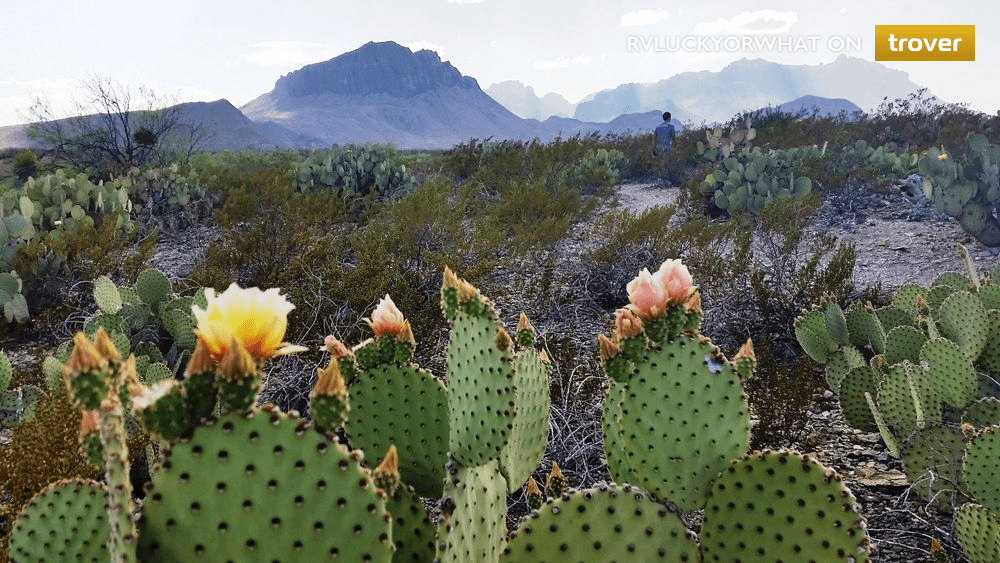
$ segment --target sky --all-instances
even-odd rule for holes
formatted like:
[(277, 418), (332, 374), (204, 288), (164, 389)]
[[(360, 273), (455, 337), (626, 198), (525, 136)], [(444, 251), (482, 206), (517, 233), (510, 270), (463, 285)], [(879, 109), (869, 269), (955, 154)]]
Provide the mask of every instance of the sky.
[[(84, 81), (93, 77), (107, 78), (136, 91), (142, 86), (171, 101), (212, 101), (225, 98), (238, 107), (271, 90), (277, 78), (308, 64), (324, 61), (373, 41), (393, 40), (414, 50), (431, 49), (485, 89), (492, 83), (515, 79), (532, 87), (539, 96), (554, 91), (574, 103), (590, 94), (626, 83), (650, 83), (687, 71), (717, 71), (740, 58), (760, 58), (786, 64), (826, 64), (842, 54), (874, 61), (875, 25), (976, 25), (976, 60), (972, 62), (883, 62), (886, 66), (908, 72), (910, 78), (947, 102), (958, 102), (993, 115), (1000, 109), (1000, 3), (989, 1), (936, 1), (828, 0), (823, 2), (678, 0), (366, 0), (362, 2), (337, 0), (87, 0), (10, 1), (3, 8), (4, 27), (0, 36), (0, 126), (26, 122), (34, 99), (46, 99), (56, 118), (74, 114), (76, 103), (85, 100)], [(768, 49), (716, 48), (668, 49), (687, 37), (775, 37), (799, 48)]]

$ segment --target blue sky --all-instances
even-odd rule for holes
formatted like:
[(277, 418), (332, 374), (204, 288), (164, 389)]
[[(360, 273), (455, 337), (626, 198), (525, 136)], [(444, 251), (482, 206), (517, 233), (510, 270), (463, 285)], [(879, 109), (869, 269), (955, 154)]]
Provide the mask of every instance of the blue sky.
[[(976, 24), (977, 61), (883, 63), (909, 73), (911, 79), (949, 102), (963, 102), (991, 114), (1000, 109), (1000, 4), (993, 2), (932, 2), (832, 1), (812, 3), (783, 1), (500, 0), (428, 0), (347, 2), (340, 0), (244, 0), (238, 3), (207, 0), (39, 0), (6, 3), (0, 45), (4, 54), (0, 75), (0, 125), (19, 123), (36, 95), (47, 98), (58, 116), (71, 114), (74, 98), (81, 98), (80, 81), (94, 74), (136, 87), (145, 86), (178, 101), (229, 99), (237, 107), (270, 90), (278, 77), (310, 63), (323, 61), (373, 41), (393, 40), (414, 49), (431, 48), (464, 73), (477, 79), (484, 89), (495, 81), (518, 80), (532, 86), (539, 95), (554, 91), (574, 102), (588, 94), (629, 82), (654, 82), (684, 71), (717, 70), (740, 58), (760, 58), (788, 64), (821, 64), (836, 59), (839, 38), (860, 39), (861, 49), (841, 52), (874, 61), (874, 25)], [(663, 46), (686, 36), (769, 36), (806, 40), (809, 48), (783, 52), (710, 49), (697, 52), (666, 52)]]

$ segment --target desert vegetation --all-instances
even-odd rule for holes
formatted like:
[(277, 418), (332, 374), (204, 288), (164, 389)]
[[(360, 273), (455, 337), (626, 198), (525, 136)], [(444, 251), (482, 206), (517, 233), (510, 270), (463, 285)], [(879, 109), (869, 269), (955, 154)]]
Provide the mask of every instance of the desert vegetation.
[[(0, 392), (0, 527), (4, 552), (16, 560), (59, 560), (32, 538), (50, 495), (100, 499), (90, 548), (111, 549), (115, 560), (180, 560), (216, 549), (188, 508), (194, 503), (213, 515), (238, 509), (192, 497), (185, 483), (200, 470), (199, 450), (241, 460), (237, 471), (202, 486), (221, 489), (280, 448), (299, 456), (273, 482), (305, 475), (365, 508), (346, 517), (297, 522), (323, 541), (304, 540), (293, 530), (271, 545), (227, 516), (212, 521), (212, 534), (231, 531), (251, 559), (300, 548), (382, 560), (521, 561), (562, 545), (600, 546), (606, 553), (669, 553), (678, 562), (749, 550), (741, 559), (795, 557), (796, 547), (825, 560), (991, 561), (1000, 527), (995, 487), (983, 477), (995, 468), (998, 326), (995, 270), (945, 273), (929, 287), (859, 287), (854, 272), (871, 267), (854, 246), (806, 228), (823, 201), (856, 186), (887, 193), (919, 173), (921, 193), (985, 245), (996, 246), (1000, 120), (916, 94), (859, 116), (792, 115), (766, 110), (736, 115), (728, 125), (685, 127), (667, 160), (652, 155), (652, 135), (578, 136), (547, 142), (472, 139), (443, 152), (399, 151), (390, 146), (337, 146), (314, 152), (197, 152), (170, 162), (86, 162), (57, 151), (10, 151), (0, 162)], [(942, 522), (903, 550), (866, 529), (851, 491), (827, 466), (797, 450), (810, 430), (809, 406), (828, 389), (838, 396), (846, 423), (879, 436), (905, 470), (915, 514)], [(757, 515), (727, 513), (730, 504), (784, 507), (766, 492), (728, 501), (732, 488), (768, 488), (746, 475), (800, 468), (801, 502), (829, 514), (780, 532), (735, 530), (725, 524)], [(623, 181), (675, 192), (672, 203), (632, 212), (617, 194)], [(641, 511), (646, 519), (559, 522), (560, 512), (603, 513)], [(349, 487), (317, 468), (320, 453), (351, 476)], [(341, 542), (343, 521), (364, 529), (364, 538)], [(419, 436), (401, 430), (386, 412), (421, 428)], [(250, 505), (270, 504), (265, 477)], [(579, 541), (579, 527), (616, 532)], [(265, 437), (237, 444), (225, 436), (231, 431)], [(564, 527), (566, 536), (531, 533)], [(294, 499), (316, 494), (280, 490)]]

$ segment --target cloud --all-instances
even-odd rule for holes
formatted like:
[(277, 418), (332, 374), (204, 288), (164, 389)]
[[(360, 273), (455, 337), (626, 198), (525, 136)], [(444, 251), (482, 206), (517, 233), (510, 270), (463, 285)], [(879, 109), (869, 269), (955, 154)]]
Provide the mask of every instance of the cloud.
[(416, 41), (405, 44), (404, 46), (410, 49), (411, 51), (416, 52), (424, 49), (436, 52), (443, 61), (445, 51), (444, 47), (430, 42), (421, 40), (422, 41)]
[(668, 10), (642, 9), (644, 10), (633, 11), (622, 15), (620, 21), (620, 26), (640, 26), (657, 24), (668, 18)]
[(336, 54), (333, 50), (321, 43), (285, 40), (287, 41), (270, 41), (257, 43), (252, 45), (253, 51), (245, 55), (240, 59), (245, 63), (263, 66), (280, 66), (284, 67), (314, 63), (330, 58)]
[(572, 64), (575, 65), (590, 64), (593, 60), (589, 57), (584, 56), (568, 57), (562, 56), (554, 59), (538, 60), (533, 63), (533, 68), (537, 70), (550, 70), (560, 68), (565, 68)]
[(784, 33), (790, 31), (792, 25), (798, 21), (798, 16), (796, 12), (792, 11), (781, 12), (767, 9), (750, 12), (745, 11), (731, 18), (720, 18), (713, 22), (704, 22), (697, 24), (694, 28), (695, 32), (702, 35), (714, 35), (723, 33), (738, 34)]

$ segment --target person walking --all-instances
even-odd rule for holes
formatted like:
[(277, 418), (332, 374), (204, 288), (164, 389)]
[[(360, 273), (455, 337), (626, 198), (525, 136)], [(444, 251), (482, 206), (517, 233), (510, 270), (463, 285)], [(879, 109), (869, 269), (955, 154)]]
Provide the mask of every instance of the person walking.
[(671, 112), (663, 112), (663, 122), (655, 128), (654, 135), (654, 154), (664, 158), (670, 154), (675, 135), (675, 128), (671, 121)]

